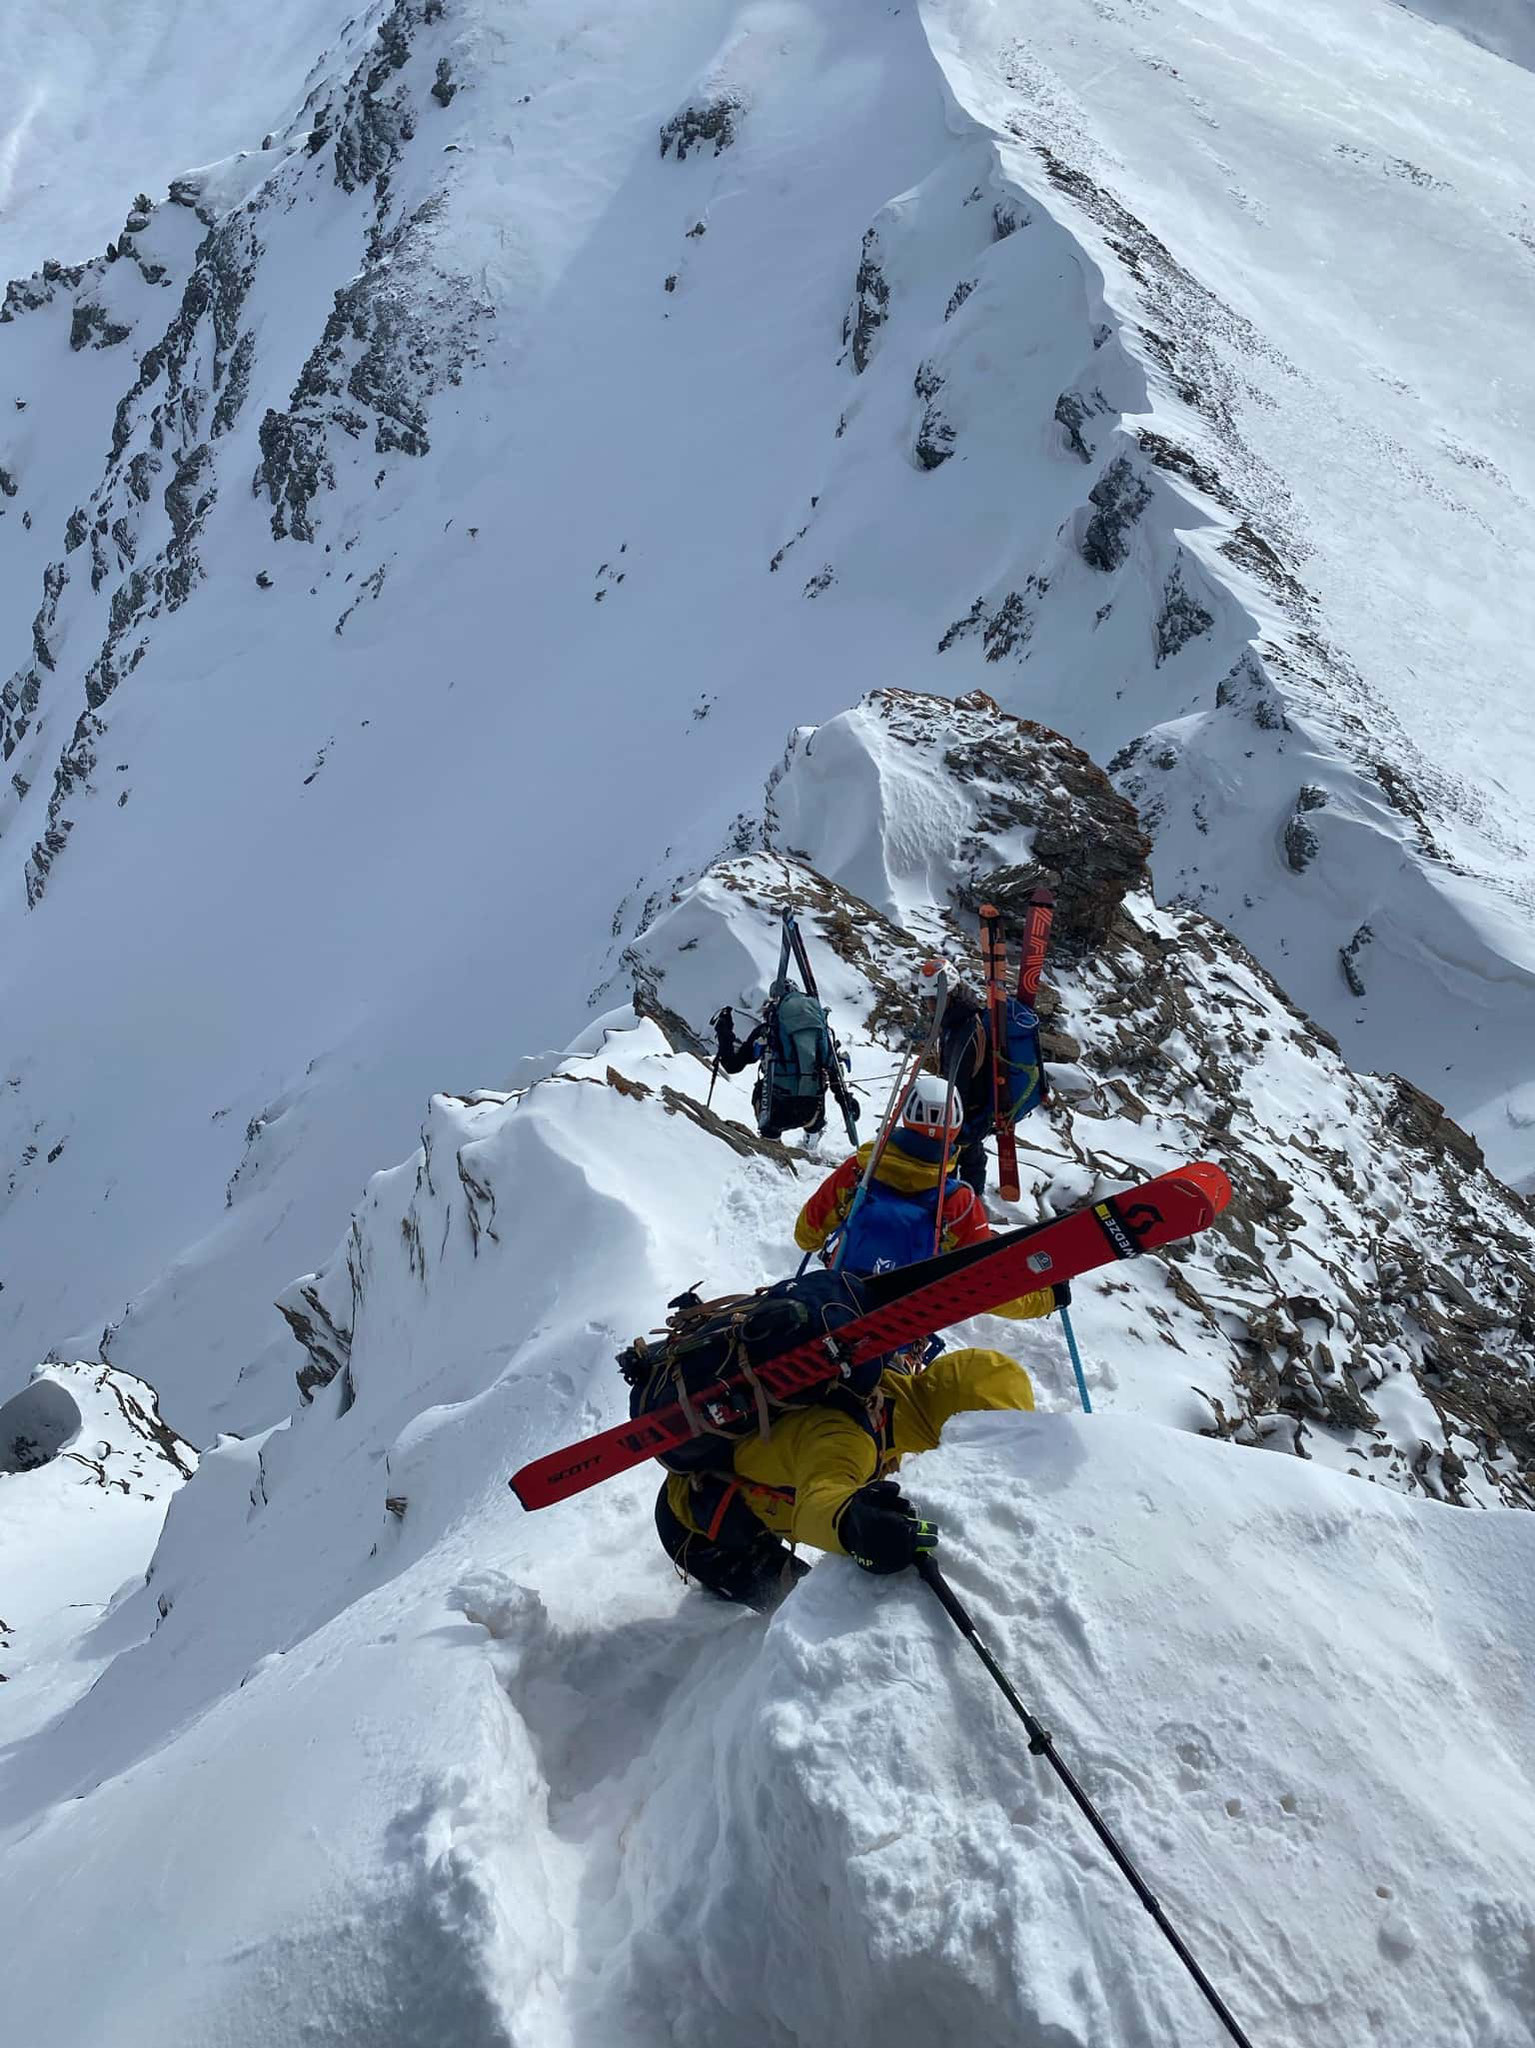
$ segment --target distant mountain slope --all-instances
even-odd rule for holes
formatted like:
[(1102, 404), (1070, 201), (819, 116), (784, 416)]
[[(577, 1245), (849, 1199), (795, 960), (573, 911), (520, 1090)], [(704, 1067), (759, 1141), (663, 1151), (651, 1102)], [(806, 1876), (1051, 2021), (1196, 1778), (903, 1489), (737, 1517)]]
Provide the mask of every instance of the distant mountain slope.
[(343, 28), (360, 35), (377, 6), (355, 16), (345, 0), (271, 0), (258, 14), (226, 0), (168, 0), (122, 7), (111, 0), (73, 0), (64, 8), (45, 0), (10, 0), (0, 15), (0, 279), (35, 271), (46, 257), (70, 263), (101, 246), (120, 224), (125, 199), (138, 189), (160, 190), (190, 166), (251, 149), (297, 109), (315, 61)]
[[(1124, 780), (1154, 831), (1158, 890), (1202, 904), (1238, 932), (1359, 1065), (1398, 1068), (1444, 1097), (1516, 1181), (1534, 1172), (1535, 738), (1527, 672), (1535, 631), (1535, 356), (1511, 339), (1535, 317), (1535, 193), (1524, 170), (1535, 78), (1385, 4), (1221, 7), (1045, 4), (1023, 15), (970, 0), (924, 0), (924, 18), (959, 102), (996, 136), (1001, 168), (1075, 236), (1144, 381), (1140, 398), (1113, 381), (1066, 395), (1099, 466), (1126, 459), (1146, 503), (1099, 588), (1114, 617), (1081, 645), (1079, 570), (1040, 556), (1028, 515), (1009, 517), (1020, 547), (1008, 580), (1049, 576), (1021, 677), (1003, 663), (1003, 701), (1059, 724), (1101, 756), (1127, 743), (1112, 721), (1163, 723), (1124, 755)], [(1215, 640), (1178, 654), (1150, 702), (1113, 632), (1129, 600), (1140, 638), (1183, 638), (1197, 606), (1213, 612)], [(1169, 525), (1179, 535), (1183, 593), (1169, 584)], [(1219, 652), (1236, 638), (1252, 649), (1228, 671)], [(1094, 420), (1104, 395), (1127, 417)]]
[(1428, 21), (1444, 24), (1498, 57), (1535, 70), (1535, 13), (1526, 0), (1397, 0), (1399, 4)]

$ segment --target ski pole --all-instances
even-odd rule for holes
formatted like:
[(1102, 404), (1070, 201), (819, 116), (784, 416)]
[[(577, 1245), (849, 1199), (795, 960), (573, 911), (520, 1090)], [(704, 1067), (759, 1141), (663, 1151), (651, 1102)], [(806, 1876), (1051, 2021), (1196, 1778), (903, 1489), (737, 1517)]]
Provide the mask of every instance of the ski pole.
[(930, 1554), (916, 1558), (917, 1570), (981, 1660), (1026, 1730), (1030, 1754), (1044, 1756), (1195, 1982), (1238, 2048), (1254, 2048), (1251, 2042), (1164, 1913), (1161, 1906), (1065, 1762), (1056, 1754), (1051, 1733), (1030, 1713), (976, 1629), (975, 1624)]
[(945, 1127), (941, 1156), (932, 1255), (937, 1256), (941, 1249), (946, 1205), (946, 1185), (949, 1172), (950, 1150), (948, 1120), (952, 1114), (957, 1091), (957, 1074), (963, 1047), (957, 1045), (946, 1074)]
[(1068, 1307), (1063, 1303), (1058, 1310), (1066, 1340), (1084, 1413), (1091, 1414), (1092, 1410), (1082, 1362), (1070, 1316)]

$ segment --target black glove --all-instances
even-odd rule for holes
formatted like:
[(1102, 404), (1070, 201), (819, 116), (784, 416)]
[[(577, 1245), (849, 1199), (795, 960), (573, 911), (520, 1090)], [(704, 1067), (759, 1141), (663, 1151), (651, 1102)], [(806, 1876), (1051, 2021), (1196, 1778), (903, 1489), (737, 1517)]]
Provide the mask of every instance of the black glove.
[(1058, 1310), (1069, 1307), (1072, 1298), (1070, 1282), (1055, 1283), (1052, 1290), (1054, 1298), (1053, 1309)]
[(845, 1550), (862, 1569), (881, 1575), (899, 1572), (937, 1549), (938, 1526), (919, 1517), (894, 1480), (881, 1480), (858, 1490), (845, 1505), (836, 1531)]
[(715, 1029), (717, 1046), (722, 1056), (735, 1051), (735, 1037), (732, 1011), (728, 1006), (721, 1009), (711, 1020)]

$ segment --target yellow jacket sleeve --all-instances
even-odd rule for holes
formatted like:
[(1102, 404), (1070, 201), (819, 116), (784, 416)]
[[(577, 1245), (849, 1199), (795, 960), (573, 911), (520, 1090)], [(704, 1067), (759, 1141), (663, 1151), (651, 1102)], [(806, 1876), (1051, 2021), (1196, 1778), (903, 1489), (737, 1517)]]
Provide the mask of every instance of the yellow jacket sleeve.
[(1023, 1368), (1000, 1352), (975, 1348), (944, 1354), (920, 1376), (887, 1371), (881, 1383), (889, 1405), (889, 1452), (882, 1454), (867, 1429), (832, 1407), (814, 1407), (778, 1418), (768, 1441), (753, 1437), (736, 1449), (733, 1466), (758, 1517), (777, 1534), (826, 1551), (844, 1554), (836, 1526), (849, 1498), (904, 1455), (936, 1448), (943, 1425), (954, 1414), (979, 1410), (1033, 1410), (1032, 1384)]
[(942, 1354), (924, 1373), (911, 1377), (887, 1372), (883, 1384), (892, 1406), (892, 1446), (897, 1456), (936, 1448), (944, 1422), (962, 1412), (994, 1410), (1032, 1411), (1034, 1404), (1032, 1384), (1023, 1368), (1000, 1352), (982, 1349), (965, 1349)]
[(795, 1542), (842, 1554), (834, 1523), (851, 1495), (875, 1478), (880, 1457), (872, 1436), (850, 1417), (823, 1406), (779, 1417), (767, 1442), (754, 1437), (736, 1450), (733, 1462), (737, 1476), (749, 1486), (794, 1489), (793, 1504), (781, 1517), (757, 1510), (771, 1528)]
[(1046, 1316), (1055, 1311), (1055, 1299), (1053, 1286), (1026, 1294), (987, 1312), (1013, 1320), (1025, 1320)]

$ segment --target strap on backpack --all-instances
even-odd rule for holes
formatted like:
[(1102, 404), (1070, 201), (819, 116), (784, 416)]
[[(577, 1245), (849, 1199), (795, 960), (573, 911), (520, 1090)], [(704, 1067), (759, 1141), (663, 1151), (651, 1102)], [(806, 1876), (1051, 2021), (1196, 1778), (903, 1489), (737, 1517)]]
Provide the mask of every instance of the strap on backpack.
[[(721, 1368), (721, 1376), (736, 1368), (752, 1391), (757, 1413), (759, 1438), (767, 1442), (771, 1437), (772, 1419), (767, 1395), (744, 1348), (744, 1324), (760, 1296), (735, 1294), (703, 1302), (691, 1289), (668, 1304), (674, 1313), (668, 1318), (667, 1332), (674, 1343), (689, 1330), (729, 1311), (730, 1344)], [(686, 1386), (681, 1365), (674, 1357), (670, 1366), (670, 1376), (680, 1408), (694, 1438), (706, 1434), (729, 1438), (734, 1434), (711, 1423), (698, 1412)]]

